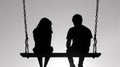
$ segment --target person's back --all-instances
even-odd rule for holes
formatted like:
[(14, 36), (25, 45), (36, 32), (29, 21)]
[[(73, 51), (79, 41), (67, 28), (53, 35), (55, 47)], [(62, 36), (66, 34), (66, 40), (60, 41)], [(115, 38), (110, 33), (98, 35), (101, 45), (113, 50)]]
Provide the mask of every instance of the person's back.
[(35, 42), (35, 46), (38, 47), (45, 48), (43, 47), (51, 46), (51, 44), (52, 32), (50, 30), (46, 29), (41, 30), (39, 29), (40, 30), (34, 29), (33, 34)]
[(35, 28), (33, 32), (33, 36), (35, 41), (35, 48), (33, 49), (35, 53), (40, 53), (38, 54), (45, 53), (49, 53), (50, 51), (50, 53), (54, 50), (51, 48), (51, 44), (52, 32), (51, 25), (51, 21), (46, 18), (42, 18), (40, 22), (36, 28)]
[[(68, 35), (70, 35), (66, 38), (72, 38), (73, 41), (72, 46), (75, 46), (81, 48), (80, 50), (84, 52), (89, 50), (90, 42), (90, 40), (92, 36), (90, 30), (86, 27), (82, 25), (78, 27), (73, 27), (69, 29)], [(78, 50), (78, 52), (79, 52), (79, 51)]]
[[(82, 20), (83, 22), (82, 16), (78, 14), (75, 14), (73, 17), (72, 22), (73, 20), (74, 27), (71, 27), (68, 32), (67, 36), (66, 40), (67, 39), (66, 45), (67, 47), (67, 53), (74, 54), (82, 54), (90, 52), (89, 51), (90, 43), (92, 36), (91, 32), (88, 28), (83, 25), (82, 24)], [(75, 67), (73, 59), (70, 55), (68, 58), (70, 65), (70, 67)], [(79, 57), (79, 62), (78, 67), (83, 67), (83, 65), (84, 57)]]

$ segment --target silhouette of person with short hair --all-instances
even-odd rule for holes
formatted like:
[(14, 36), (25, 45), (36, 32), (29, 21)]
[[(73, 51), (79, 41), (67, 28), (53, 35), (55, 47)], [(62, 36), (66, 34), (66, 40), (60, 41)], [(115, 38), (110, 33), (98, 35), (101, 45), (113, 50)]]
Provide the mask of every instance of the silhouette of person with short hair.
[[(82, 16), (78, 14), (75, 14), (72, 19), (74, 26), (75, 27), (71, 27), (68, 32), (66, 39), (67, 39), (66, 45), (67, 49), (67, 53), (72, 54), (82, 54), (90, 52), (89, 51), (90, 44), (92, 36), (91, 32), (88, 28), (83, 25), (82, 24), (82, 20), (83, 22)], [(70, 67), (75, 67), (74, 63), (73, 58), (74, 57), (70, 56), (68, 58), (70, 65)], [(78, 67), (83, 67), (83, 65), (84, 57), (79, 57), (79, 62)]]
[[(45, 18), (42, 18), (39, 23), (37, 27), (34, 29), (33, 34), (34, 39), (35, 43), (35, 47), (33, 49), (34, 53), (39, 54), (37, 55), (45, 54), (49, 54), (53, 52), (53, 47), (51, 45), (52, 31), (52, 26), (51, 28), (52, 23), (49, 19)], [(51, 57), (45, 57), (45, 60), (44, 67), (46, 67), (48, 62), (50, 58)], [(41, 67), (42, 67), (42, 57), (39, 57), (38, 55), (38, 59), (40, 66)]]

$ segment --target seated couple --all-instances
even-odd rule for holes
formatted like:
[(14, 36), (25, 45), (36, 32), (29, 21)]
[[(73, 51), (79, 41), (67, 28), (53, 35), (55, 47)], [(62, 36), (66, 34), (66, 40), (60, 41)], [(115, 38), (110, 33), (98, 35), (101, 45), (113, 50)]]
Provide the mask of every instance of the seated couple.
[[(68, 32), (67, 35), (66, 39), (67, 39), (66, 45), (67, 49), (66, 52), (69, 53), (76, 54), (74, 53), (78, 54), (82, 54), (90, 52), (89, 51), (90, 43), (92, 36), (91, 32), (88, 28), (83, 25), (82, 24), (82, 20), (83, 22), (82, 16), (78, 14), (75, 14), (72, 19), (74, 26), (75, 27), (71, 27)], [(51, 45), (52, 32), (52, 26), (51, 28), (52, 23), (49, 19), (45, 18), (42, 18), (39, 23), (37, 27), (34, 29), (33, 34), (34, 39), (35, 43), (35, 47), (33, 49), (34, 53), (39, 54), (45, 54), (52, 53), (53, 51), (53, 47)], [(70, 67), (75, 67), (73, 59), (73, 57), (68, 57), (69, 63), (70, 63)], [(83, 65), (84, 57), (79, 57), (79, 62), (78, 67), (83, 67)], [(48, 62), (50, 58), (51, 57), (45, 57), (45, 60), (44, 67), (46, 67)], [(38, 57), (38, 62), (39, 60), (40, 67), (42, 67), (42, 57)]]

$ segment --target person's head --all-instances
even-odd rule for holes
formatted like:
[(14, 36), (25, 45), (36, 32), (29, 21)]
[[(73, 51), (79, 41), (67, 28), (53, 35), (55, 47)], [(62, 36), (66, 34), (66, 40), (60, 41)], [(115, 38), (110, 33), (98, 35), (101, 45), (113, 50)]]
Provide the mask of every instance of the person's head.
[(82, 16), (78, 14), (75, 14), (72, 19), (74, 26), (77, 27), (81, 25), (82, 25), (82, 20), (83, 22)]
[(37, 28), (41, 27), (44, 28), (42, 27), (48, 28), (49, 27), (50, 28), (52, 24), (52, 22), (47, 18), (45, 17), (41, 19), (37, 27)]

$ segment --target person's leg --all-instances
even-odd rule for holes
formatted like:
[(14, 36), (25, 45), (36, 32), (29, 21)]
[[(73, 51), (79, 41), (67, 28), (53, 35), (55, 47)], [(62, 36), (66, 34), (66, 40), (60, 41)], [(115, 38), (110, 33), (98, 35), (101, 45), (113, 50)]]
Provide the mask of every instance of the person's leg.
[(46, 67), (50, 58), (51, 57), (45, 57), (45, 61), (44, 64), (45, 62), (44, 67)]
[(84, 57), (79, 57), (79, 62), (78, 67), (83, 67), (83, 65)]
[[(51, 54), (53, 51), (53, 47), (49, 46), (51, 47), (48, 47), (48, 51), (46, 51), (47, 54)], [(45, 67), (46, 67), (50, 58), (51, 57), (45, 57), (44, 66)]]
[(38, 60), (40, 67), (42, 67), (42, 57), (38, 57)]
[(69, 63), (70, 63), (70, 67), (75, 67), (73, 57), (68, 57)]
[[(70, 66), (71, 67), (75, 67), (73, 57), (69, 56), (68, 55), (68, 59)], [(71, 49), (67, 49), (67, 53), (70, 54), (71, 54)]]

